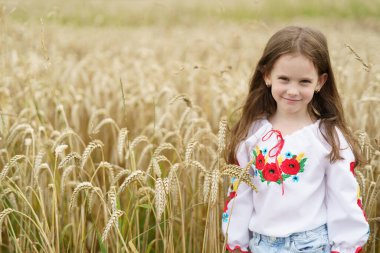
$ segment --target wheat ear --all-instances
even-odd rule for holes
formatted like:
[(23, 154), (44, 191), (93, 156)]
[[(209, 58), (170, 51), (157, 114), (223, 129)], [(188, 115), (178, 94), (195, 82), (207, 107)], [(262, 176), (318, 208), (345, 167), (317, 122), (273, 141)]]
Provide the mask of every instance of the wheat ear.
[(111, 118), (106, 118), (102, 120), (93, 130), (91, 134), (93, 135), (99, 133), (100, 130), (104, 125), (109, 124), (112, 126), (114, 126), (118, 132), (120, 130), (119, 127), (115, 121)]
[(220, 156), (225, 147), (225, 138), (227, 126), (227, 120), (223, 119), (224, 120), (221, 120), (219, 124), (218, 139), (218, 152), (219, 156)]
[(161, 178), (157, 178), (155, 184), (155, 199), (156, 217), (157, 221), (159, 221), (161, 220), (161, 216), (165, 210), (166, 202), (165, 187), (163, 182)]
[(102, 235), (101, 239), (103, 243), (106, 239), (107, 240), (108, 235), (112, 227), (113, 226), (117, 227), (117, 222), (118, 218), (124, 214), (124, 212), (119, 210), (115, 210), (117, 211), (113, 212), (108, 222), (107, 223)]
[(0, 181), (4, 180), (8, 173), (11, 168), (15, 166), (18, 162), (18, 161), (23, 159), (27, 159), (28, 158), (24, 155), (15, 155), (15, 156), (10, 159), (10, 160), (4, 167), (0, 174)]
[(169, 103), (170, 105), (174, 103), (179, 100), (181, 100), (185, 103), (187, 107), (191, 108), (193, 107), (191, 99), (189, 99), (187, 95), (183, 94), (180, 94), (176, 96), (171, 99)]
[(81, 160), (80, 168), (83, 169), (85, 165), (86, 162), (90, 156), (94, 149), (95, 150), (97, 148), (102, 148), (104, 146), (102, 142), (99, 140), (95, 140), (91, 142), (90, 142), (85, 149), (82, 155)]
[(4, 221), (7, 216), (8, 215), (14, 211), (14, 210), (10, 208), (7, 208), (3, 210), (0, 214), (0, 237), (2, 233), (2, 225)]
[(118, 140), (117, 151), (118, 149), (119, 160), (121, 161), (123, 157), (125, 147), (125, 143), (128, 135), (128, 131), (127, 128), (121, 128), (119, 132)]
[(227, 175), (232, 177), (239, 178), (240, 176), (240, 180), (245, 183), (249, 186), (254, 190), (257, 191), (257, 189), (254, 185), (251, 180), (251, 175), (246, 171), (242, 171), (243, 169), (237, 165), (229, 164), (230, 165), (225, 165), (221, 173), (223, 175)]
[(67, 179), (69, 175), (76, 167), (75, 165), (71, 165), (67, 167), (66, 167), (63, 172), (62, 174), (61, 181), (61, 192), (63, 196), (64, 192), (64, 191), (66, 184)]
[(61, 169), (69, 163), (70, 161), (74, 160), (75, 162), (76, 163), (80, 161), (81, 160), (81, 156), (76, 152), (73, 152), (69, 154), (63, 159), (62, 160), (59, 164), (58, 167), (58, 169)]
[(83, 190), (92, 189), (94, 188), (92, 184), (89, 182), (82, 182), (78, 184), (74, 190), (72, 195), (71, 200), (69, 204), (69, 209), (72, 209), (73, 205), (76, 205), (79, 192)]
[(120, 187), (118, 193), (119, 194), (124, 191), (127, 186), (132, 182), (136, 180), (140, 180), (144, 174), (144, 172), (140, 170), (137, 170), (130, 174), (124, 181)]

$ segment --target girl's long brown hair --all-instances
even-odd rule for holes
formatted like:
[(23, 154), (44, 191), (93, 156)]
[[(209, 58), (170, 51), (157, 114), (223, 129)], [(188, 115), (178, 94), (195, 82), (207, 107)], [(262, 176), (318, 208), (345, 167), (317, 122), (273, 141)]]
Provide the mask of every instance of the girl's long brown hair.
[(298, 53), (306, 57), (314, 63), (319, 75), (327, 73), (328, 79), (317, 94), (316, 92), (308, 106), (308, 112), (313, 118), (320, 119), (320, 128), (325, 140), (331, 145), (331, 151), (329, 155), (330, 161), (334, 162), (341, 159), (340, 152), (340, 145), (336, 130), (336, 126), (341, 131), (351, 147), (355, 156), (357, 162), (362, 162), (360, 151), (348, 128), (344, 116), (341, 100), (337, 89), (333, 72), (331, 66), (329, 53), (326, 39), (324, 35), (317, 30), (305, 27), (290, 26), (280, 30), (270, 38), (256, 67), (252, 78), (250, 82), (249, 92), (242, 108), (242, 113), (240, 118), (230, 131), (230, 136), (228, 146), (226, 150), (227, 159), (228, 163), (237, 163), (236, 156), (237, 145), (247, 136), (249, 128), (253, 122), (263, 117), (269, 117), (275, 113), (277, 106), (275, 101), (271, 94), (271, 90), (266, 85), (264, 79), (265, 73), (269, 73), (277, 59), (282, 55)]

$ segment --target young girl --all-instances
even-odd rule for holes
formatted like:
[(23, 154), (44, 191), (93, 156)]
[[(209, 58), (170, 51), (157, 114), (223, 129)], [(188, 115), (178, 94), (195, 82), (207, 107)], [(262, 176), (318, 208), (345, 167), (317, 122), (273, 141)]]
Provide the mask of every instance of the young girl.
[(227, 240), (227, 249), (231, 252), (276, 253), (289, 252), (320, 253), (359, 253), (369, 237), (369, 226), (362, 208), (360, 194), (354, 171), (355, 161), (360, 162), (360, 153), (347, 127), (332, 70), (326, 39), (322, 33), (313, 29), (300, 27), (286, 27), (273, 35), (268, 42), (253, 75), (240, 119), (232, 130), (227, 160), (244, 168), (252, 161), (249, 171), (253, 176), (253, 182), (257, 189), (257, 193), (244, 183), (240, 183), (233, 177), (223, 214), (222, 228)]

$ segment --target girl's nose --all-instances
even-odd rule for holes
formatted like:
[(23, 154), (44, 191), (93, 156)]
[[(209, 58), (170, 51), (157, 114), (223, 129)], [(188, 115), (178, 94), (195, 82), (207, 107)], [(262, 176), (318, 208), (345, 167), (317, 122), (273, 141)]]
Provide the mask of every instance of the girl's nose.
[(287, 91), (287, 94), (293, 96), (295, 96), (299, 94), (299, 93), (298, 89), (294, 87), (290, 87)]

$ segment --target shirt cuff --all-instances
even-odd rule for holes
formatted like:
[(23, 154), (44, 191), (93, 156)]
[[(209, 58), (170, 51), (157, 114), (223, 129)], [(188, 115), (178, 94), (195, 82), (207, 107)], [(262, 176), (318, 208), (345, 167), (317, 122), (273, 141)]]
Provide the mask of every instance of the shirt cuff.
[(227, 244), (226, 247), (226, 248), (229, 252), (233, 252), (235, 250), (239, 250), (243, 253), (249, 253), (249, 252), (248, 248), (244, 248), (244, 247), (242, 248), (239, 246), (232, 247)]

